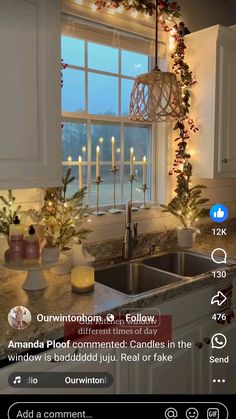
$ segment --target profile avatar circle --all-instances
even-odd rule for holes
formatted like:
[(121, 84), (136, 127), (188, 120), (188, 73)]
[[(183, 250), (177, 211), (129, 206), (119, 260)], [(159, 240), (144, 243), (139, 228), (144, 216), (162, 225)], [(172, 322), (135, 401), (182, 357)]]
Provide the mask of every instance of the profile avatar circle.
[(32, 318), (30, 311), (25, 307), (20, 305), (13, 308), (12, 308), (8, 314), (8, 322), (12, 328), (13, 328), (17, 330), (23, 330), (30, 326)]

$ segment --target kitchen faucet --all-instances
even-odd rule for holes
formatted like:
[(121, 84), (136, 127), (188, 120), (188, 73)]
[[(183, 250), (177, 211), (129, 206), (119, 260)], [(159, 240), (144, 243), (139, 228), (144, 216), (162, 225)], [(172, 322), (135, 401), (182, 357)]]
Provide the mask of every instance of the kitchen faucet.
[(138, 242), (137, 238), (138, 234), (137, 232), (138, 224), (137, 222), (133, 223), (133, 229), (132, 229), (131, 208), (131, 201), (130, 201), (126, 204), (125, 219), (125, 231), (123, 243), (123, 258), (128, 259), (132, 258), (133, 251), (136, 246)]

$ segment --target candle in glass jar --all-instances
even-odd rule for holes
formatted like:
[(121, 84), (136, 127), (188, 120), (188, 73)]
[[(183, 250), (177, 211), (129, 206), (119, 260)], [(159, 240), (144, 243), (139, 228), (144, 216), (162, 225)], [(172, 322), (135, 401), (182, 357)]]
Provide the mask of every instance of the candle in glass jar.
[(113, 135), (111, 139), (112, 151), (112, 168), (113, 170), (116, 166), (115, 151), (115, 139)]
[(79, 167), (79, 189), (81, 190), (83, 187), (83, 180), (82, 165), (82, 157), (80, 156), (78, 157)]
[(146, 185), (147, 183), (147, 160), (145, 155), (143, 158), (143, 185)]
[(132, 146), (130, 149), (130, 176), (133, 176), (134, 174), (134, 149)]
[(96, 179), (100, 177), (100, 149), (99, 145), (97, 145), (96, 150)]
[(90, 292), (94, 290), (94, 268), (90, 266), (79, 266), (71, 269), (71, 277), (72, 291), (78, 293), (86, 293)]

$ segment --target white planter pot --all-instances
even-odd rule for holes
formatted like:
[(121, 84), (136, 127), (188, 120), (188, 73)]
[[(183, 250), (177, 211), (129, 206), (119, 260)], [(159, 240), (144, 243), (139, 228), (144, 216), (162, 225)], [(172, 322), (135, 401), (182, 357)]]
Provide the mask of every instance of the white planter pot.
[(4, 236), (3, 236), (1, 237), (0, 238), (0, 260), (3, 261), (4, 259), (5, 252), (9, 249), (8, 239)]
[(182, 228), (184, 229), (177, 229), (177, 236), (178, 246), (184, 248), (189, 248), (193, 247), (195, 241), (196, 231), (195, 229)]
[(42, 250), (41, 255), (42, 261), (45, 262), (54, 262), (58, 260), (60, 255), (60, 249), (56, 247), (50, 247), (52, 248), (46, 247), (45, 246)]
[(71, 272), (72, 266), (72, 249), (69, 249), (65, 251), (60, 252), (63, 253), (61, 254), (66, 256), (66, 260), (65, 263), (57, 267), (53, 268), (51, 268), (51, 271), (56, 275), (67, 275)]

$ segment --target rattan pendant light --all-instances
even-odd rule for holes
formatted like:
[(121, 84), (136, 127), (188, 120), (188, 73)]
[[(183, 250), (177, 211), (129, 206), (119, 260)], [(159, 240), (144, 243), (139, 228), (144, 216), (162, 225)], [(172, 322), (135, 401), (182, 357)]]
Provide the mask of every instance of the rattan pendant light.
[(182, 115), (182, 97), (180, 85), (178, 82), (175, 74), (170, 72), (162, 72), (158, 67), (158, 8), (159, 2), (156, 0), (156, 16), (155, 39), (155, 68), (150, 72), (139, 75), (135, 80), (134, 86), (131, 95), (130, 103), (129, 118), (134, 121), (145, 122), (154, 122), (169, 121), (177, 119)]

